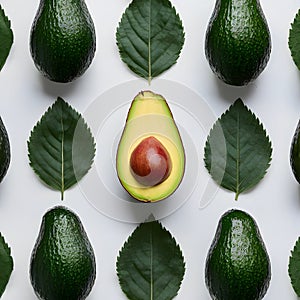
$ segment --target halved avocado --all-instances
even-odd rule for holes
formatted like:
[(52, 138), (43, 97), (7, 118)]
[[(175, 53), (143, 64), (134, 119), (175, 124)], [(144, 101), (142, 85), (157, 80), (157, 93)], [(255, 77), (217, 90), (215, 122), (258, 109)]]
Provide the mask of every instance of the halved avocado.
[[(120, 182), (127, 192), (133, 197), (138, 200), (146, 202), (153, 202), (161, 200), (171, 195), (177, 188), (181, 182), (185, 171), (185, 153), (180, 134), (176, 125), (169, 107), (166, 100), (162, 96), (149, 91), (141, 91), (134, 99), (131, 104), (127, 117), (125, 126), (118, 146), (116, 164), (117, 172)], [(168, 176), (157, 184), (153, 185), (147, 185), (143, 184), (137, 180), (132, 171), (130, 160), (133, 152), (141, 142), (150, 137), (154, 138), (160, 143), (167, 152), (171, 167), (168, 172)]]

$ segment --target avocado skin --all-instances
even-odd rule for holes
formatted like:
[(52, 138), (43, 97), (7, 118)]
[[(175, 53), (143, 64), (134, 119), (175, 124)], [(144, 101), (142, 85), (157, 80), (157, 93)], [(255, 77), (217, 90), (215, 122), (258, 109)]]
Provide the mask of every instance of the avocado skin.
[(93, 287), (96, 275), (96, 269), (95, 256), (93, 250), (86, 233), (79, 218), (72, 212), (68, 209), (62, 206), (57, 206), (50, 210), (44, 215), (38, 237), (31, 256), (30, 269), (30, 279), (35, 292), (39, 299), (50, 300), (74, 300), (85, 299), (88, 295)]
[(205, 54), (211, 68), (218, 78), (229, 85), (240, 86), (246, 85), (257, 78), (265, 68), (269, 60), (271, 51), (271, 37), (267, 22), (259, 2), (259, 0), (216, 0), (215, 7), (206, 32), (205, 43)]
[(290, 152), (290, 163), (294, 176), (298, 183), (300, 183), (300, 135), (299, 137), (300, 129), (300, 120), (299, 120), (293, 137)]
[(52, 81), (65, 83), (73, 81), (85, 72), (93, 60), (96, 49), (96, 35), (93, 21), (84, 0), (41, 0), (39, 7), (31, 28), (30, 39), (30, 52), (37, 69), (46, 77)]
[(207, 257), (205, 271), (205, 276), (206, 284), (212, 299), (219, 300), (258, 300), (263, 298), (267, 291), (271, 277), (271, 267), (268, 254), (256, 223), (250, 215), (240, 210), (233, 209), (225, 213), (220, 219), (215, 236)]
[(11, 158), (10, 145), (8, 134), (3, 122), (1, 118), (0, 119), (0, 181), (1, 183), (3, 179), (7, 173), (10, 163)]

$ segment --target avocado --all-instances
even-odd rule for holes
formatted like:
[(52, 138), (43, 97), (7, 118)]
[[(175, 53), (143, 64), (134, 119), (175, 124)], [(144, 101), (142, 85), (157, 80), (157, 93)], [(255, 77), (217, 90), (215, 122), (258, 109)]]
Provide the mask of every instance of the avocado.
[(300, 120), (299, 120), (292, 140), (290, 152), (290, 163), (293, 174), (298, 183), (300, 183), (300, 135), (299, 137), (300, 129)]
[(33, 60), (38, 70), (45, 76), (52, 81), (65, 83), (73, 81), (85, 72), (93, 60), (96, 48), (96, 35), (93, 21), (84, 0), (40, 0), (40, 4), (31, 28), (30, 39), (30, 49)]
[(40, 229), (36, 243), (32, 252), (30, 264), (30, 275), (31, 283), (37, 296), (41, 299), (50, 300), (81, 300), (86, 298), (93, 287), (96, 275), (96, 269), (95, 256), (91, 245), (79, 217), (66, 207), (62, 206), (56, 206), (46, 212), (43, 217)]
[(216, 0), (216, 4), (207, 28), (205, 40), (205, 54), (211, 68), (218, 78), (229, 85), (240, 86), (246, 85), (257, 78), (265, 68), (269, 60), (271, 49), (271, 37), (267, 22), (259, 2), (259, 0)]
[(7, 173), (10, 163), (11, 155), (10, 148), (10, 144), (8, 134), (4, 124), (0, 116), (0, 182), (1, 182)]
[(129, 194), (136, 199), (145, 202), (155, 202), (166, 198), (172, 194), (181, 183), (185, 169), (185, 152), (180, 134), (166, 99), (162, 96), (149, 91), (142, 91), (132, 100), (128, 113), (125, 126), (118, 145), (116, 160), (117, 175), (122, 185)]
[(208, 253), (205, 269), (205, 276), (206, 284), (212, 299), (219, 300), (259, 300), (263, 298), (267, 291), (271, 277), (271, 269), (270, 260), (262, 238), (257, 225), (253, 218), (248, 213), (236, 209), (232, 209), (223, 214), (219, 222), (214, 239)]

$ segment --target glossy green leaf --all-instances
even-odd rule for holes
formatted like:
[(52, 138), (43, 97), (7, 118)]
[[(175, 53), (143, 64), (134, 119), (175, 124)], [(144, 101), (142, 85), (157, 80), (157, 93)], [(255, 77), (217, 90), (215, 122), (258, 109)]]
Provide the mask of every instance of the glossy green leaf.
[(236, 193), (236, 199), (238, 199), (239, 194), (255, 186), (264, 176), (270, 164), (272, 151), (271, 143), (262, 125), (256, 116), (246, 107), (241, 99), (238, 99), (217, 121), (211, 130), (206, 142), (204, 159), (206, 167), (212, 177), (218, 184), (227, 189)]
[(28, 143), (28, 149), (30, 164), (34, 171), (39, 176), (41, 180), (53, 189), (61, 191), (61, 196), (63, 200), (63, 192), (78, 182), (88, 171), (92, 165), (95, 153), (95, 146), (94, 139), (89, 128), (80, 114), (61, 98), (58, 98), (56, 102), (46, 112), (32, 130)]
[(0, 271), (1, 269), (0, 276), (0, 297), (1, 297), (5, 290), (8, 282), (10, 278), (14, 266), (13, 261), (13, 259), (11, 255), (11, 251), (4, 238), (0, 232)]
[(133, 0), (125, 11), (118, 26), (116, 34), (117, 43), (121, 58), (134, 73), (141, 77), (146, 79), (150, 82), (152, 78), (156, 77), (176, 63), (182, 49), (184, 42), (184, 32), (181, 19), (172, 5), (169, 0)]
[(300, 297), (300, 238), (298, 238), (292, 251), (291, 250), (291, 255), (289, 259), (288, 271), (290, 278), (292, 286), (294, 290), (298, 297)]
[(176, 242), (169, 232), (157, 221), (153, 221), (140, 224), (128, 239), (121, 250), (117, 260), (117, 273), (120, 285), (123, 291), (130, 300), (164, 300), (173, 299), (177, 294), (182, 282), (185, 270), (185, 265), (182, 253)]
[(4, 11), (0, 4), (0, 70), (2, 69), (5, 63), (10, 51), (11, 47), (13, 43), (13, 33), (11, 27), (11, 23), (7, 16), (6, 16)]
[(292, 24), (291, 23), (291, 28), (289, 32), (289, 38), (288, 43), (292, 58), (298, 69), (300, 69), (300, 9), (299, 9), (296, 15)]

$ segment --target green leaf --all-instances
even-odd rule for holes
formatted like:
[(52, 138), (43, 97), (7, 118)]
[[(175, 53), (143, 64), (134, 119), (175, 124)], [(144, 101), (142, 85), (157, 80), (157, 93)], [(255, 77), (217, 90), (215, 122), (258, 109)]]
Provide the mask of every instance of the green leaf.
[(4, 10), (3, 9), (0, 4), (0, 70), (2, 69), (5, 63), (10, 51), (11, 47), (13, 43), (13, 33), (11, 29), (11, 25), (10, 21), (5, 14)]
[(227, 189), (236, 193), (236, 201), (238, 198), (239, 194), (255, 186), (264, 176), (270, 164), (272, 151), (271, 143), (262, 125), (257, 118), (244, 104), (241, 99), (237, 99), (233, 105), (218, 119), (211, 130), (206, 142), (204, 159), (205, 165), (212, 177), (218, 184)]
[(117, 261), (117, 272), (121, 288), (128, 298), (132, 300), (162, 300), (173, 299), (177, 294), (182, 282), (185, 270), (185, 265), (181, 250), (172, 236), (157, 220), (140, 224), (135, 230), (124, 245), (119, 254)]
[(292, 286), (294, 290), (298, 297), (300, 297), (300, 237), (299, 237), (295, 244), (295, 245), (292, 251), (291, 250), (291, 255), (289, 259), (288, 271), (291, 281)]
[(2, 236), (0, 232), (0, 271), (1, 269), (0, 276), (0, 298), (4, 292), (13, 270), (13, 259), (11, 256), (11, 251), (7, 244), (6, 243), (3, 236)]
[(300, 69), (300, 9), (299, 9), (296, 15), (292, 24), (291, 23), (291, 28), (289, 32), (289, 38), (288, 43), (292, 58), (298, 69)]
[(94, 139), (82, 116), (61, 98), (58, 98), (56, 102), (46, 112), (32, 130), (28, 143), (28, 153), (31, 167), (44, 183), (56, 190), (61, 191), (61, 197), (63, 200), (64, 191), (78, 182), (88, 171), (92, 165), (95, 153), (95, 146)]
[(176, 63), (182, 49), (184, 42), (184, 33), (181, 19), (172, 5), (169, 0), (133, 0), (125, 11), (118, 26), (116, 34), (117, 43), (121, 58), (134, 73), (141, 77), (146, 79), (150, 82), (152, 78), (156, 77)]

